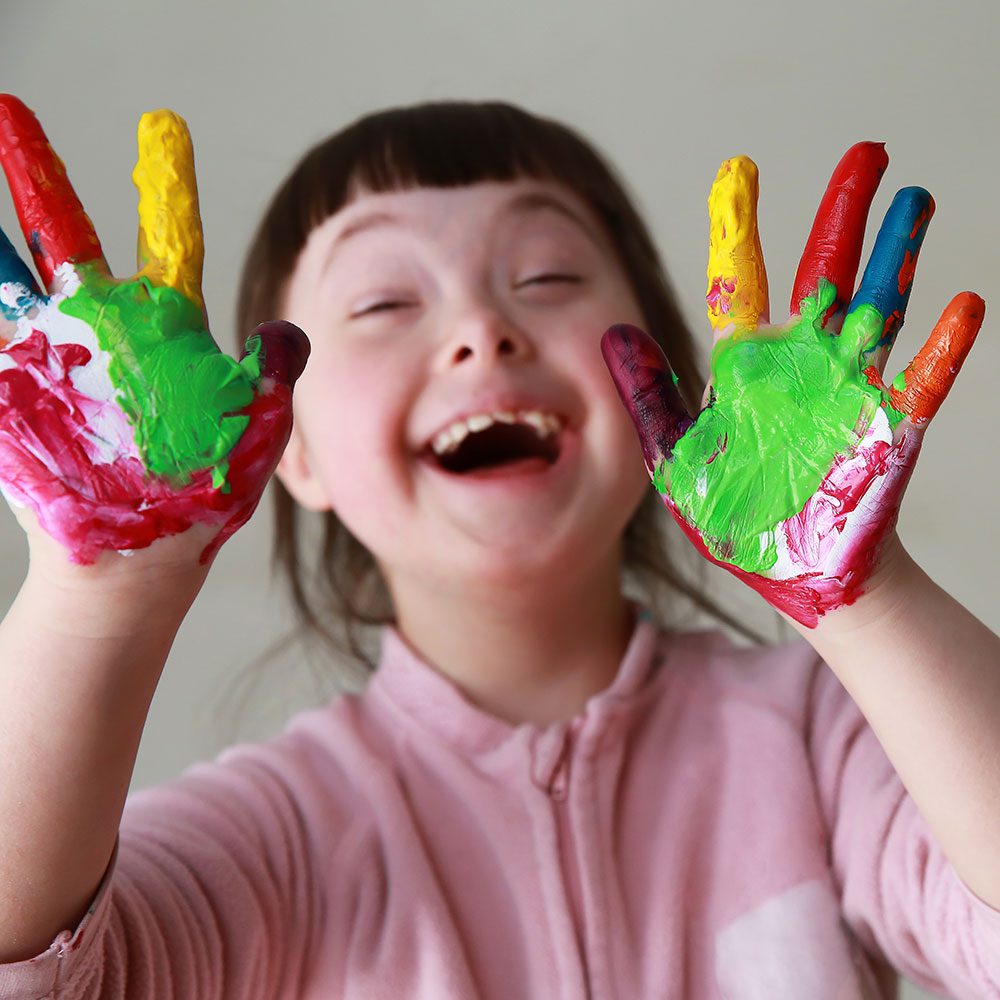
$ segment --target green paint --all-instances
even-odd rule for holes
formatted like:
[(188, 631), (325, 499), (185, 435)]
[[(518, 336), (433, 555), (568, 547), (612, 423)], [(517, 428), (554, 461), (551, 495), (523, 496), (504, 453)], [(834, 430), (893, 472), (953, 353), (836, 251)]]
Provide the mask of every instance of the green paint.
[(94, 330), (98, 344), (110, 355), (109, 374), (117, 393), (117, 400), (134, 432), (138, 448), (148, 471), (183, 486), (193, 472), (211, 467), (214, 487), (228, 493), (228, 456), (248, 424), (248, 417), (234, 414), (251, 403), (260, 370), (259, 339), (241, 363), (222, 353), (204, 326), (201, 309), (174, 288), (154, 285), (144, 277), (125, 282), (112, 281), (84, 266), (78, 266), (82, 287), (59, 305), (62, 312), (87, 322)]
[(903, 416), (888, 405), (888, 394), (869, 384), (863, 372), (862, 348), (877, 341), (884, 323), (872, 307), (864, 305), (849, 318), (840, 337), (822, 330), (820, 320), (837, 296), (834, 287), (822, 281), (816, 297), (803, 301), (801, 314), (785, 327), (743, 331), (715, 343), (710, 364), (716, 398), (675, 446), (672, 458), (653, 473), (657, 490), (668, 492), (689, 523), (698, 528), (714, 557), (759, 574), (773, 566), (777, 558), (774, 528), (801, 510), (831, 469), (836, 456), (848, 454), (867, 430), (879, 407), (885, 407), (892, 427)]

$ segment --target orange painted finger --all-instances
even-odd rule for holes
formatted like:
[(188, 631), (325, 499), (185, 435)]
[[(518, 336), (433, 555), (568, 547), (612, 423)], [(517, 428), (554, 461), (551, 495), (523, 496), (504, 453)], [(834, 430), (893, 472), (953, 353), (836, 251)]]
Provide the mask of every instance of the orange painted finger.
[(893, 407), (904, 413), (915, 423), (926, 423), (934, 416), (949, 391), (969, 352), (982, 325), (985, 312), (985, 301), (979, 296), (969, 291), (958, 294), (945, 309), (924, 345), (908, 366), (894, 381), (890, 394)]
[(17, 98), (11, 95), (0, 95), (0, 161), (8, 181), (21, 227), (43, 282), (50, 288), (55, 270), (65, 262), (78, 263), (96, 262), (105, 268), (101, 247), (93, 227), (69, 181), (63, 164), (49, 143), (35, 115)]

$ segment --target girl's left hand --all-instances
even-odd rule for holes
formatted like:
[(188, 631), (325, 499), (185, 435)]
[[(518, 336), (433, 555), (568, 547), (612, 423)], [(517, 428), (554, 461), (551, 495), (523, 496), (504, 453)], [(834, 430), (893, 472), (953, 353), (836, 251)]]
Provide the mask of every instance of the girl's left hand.
[(954, 297), (914, 360), (887, 386), (882, 378), (887, 358), (903, 319), (919, 250), (935, 203), (921, 187), (899, 190), (885, 218), (858, 290), (852, 297), (870, 204), (888, 161), (881, 143), (858, 143), (842, 158), (824, 195), (796, 275), (788, 323), (768, 327), (768, 292), (756, 221), (757, 169), (746, 156), (723, 162), (711, 191), (708, 314), (717, 334), (710, 359), (710, 380), (697, 418), (687, 411), (664, 353), (652, 338), (630, 325), (610, 328), (602, 340), (603, 355), (639, 434), (648, 471), (672, 514), (701, 553), (747, 582), (771, 604), (805, 626), (814, 627), (822, 614), (857, 599), (875, 570), (885, 541), (890, 535), (927, 426), (949, 390), (982, 324), (985, 306), (980, 297), (968, 291)]

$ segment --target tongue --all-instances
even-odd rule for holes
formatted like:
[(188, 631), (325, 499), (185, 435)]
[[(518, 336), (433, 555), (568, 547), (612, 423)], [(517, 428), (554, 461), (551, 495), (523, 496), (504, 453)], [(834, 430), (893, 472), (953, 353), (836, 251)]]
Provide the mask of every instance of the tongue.
[(493, 478), (505, 476), (526, 474), (544, 471), (550, 467), (551, 463), (544, 458), (534, 456), (506, 462), (497, 465), (487, 466), (458, 473), (464, 477), (481, 478)]

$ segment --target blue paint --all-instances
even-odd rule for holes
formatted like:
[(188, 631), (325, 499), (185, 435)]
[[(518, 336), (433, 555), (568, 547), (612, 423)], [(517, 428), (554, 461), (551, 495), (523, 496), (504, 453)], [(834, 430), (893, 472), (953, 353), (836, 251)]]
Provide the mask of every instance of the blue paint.
[[(919, 187), (907, 187), (898, 192), (885, 216), (859, 287), (851, 302), (849, 312), (853, 312), (863, 305), (871, 305), (883, 319), (884, 327), (877, 343), (865, 345), (867, 350), (890, 346), (902, 325), (912, 285), (912, 271), (934, 209), (933, 199), (928, 191)], [(905, 279), (904, 286), (900, 292), (900, 277), (902, 271)]]
[(0, 316), (11, 321), (15, 321), (36, 305), (41, 305), (41, 294), (33, 277), (4, 232), (0, 228)]

